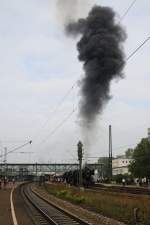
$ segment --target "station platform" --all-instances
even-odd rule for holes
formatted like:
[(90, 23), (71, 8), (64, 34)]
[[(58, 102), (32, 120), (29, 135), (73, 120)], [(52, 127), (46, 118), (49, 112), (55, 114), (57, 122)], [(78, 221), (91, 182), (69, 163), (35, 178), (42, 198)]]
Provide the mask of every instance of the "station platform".
[(3, 187), (1, 190), (0, 188), (0, 225), (13, 225), (11, 214), (10, 199), (10, 195), (12, 187), (12, 185), (8, 185), (4, 191)]

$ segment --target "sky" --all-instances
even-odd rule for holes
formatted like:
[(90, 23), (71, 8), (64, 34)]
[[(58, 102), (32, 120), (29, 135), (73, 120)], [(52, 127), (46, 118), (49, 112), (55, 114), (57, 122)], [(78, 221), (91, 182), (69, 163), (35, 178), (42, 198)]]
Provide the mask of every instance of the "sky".
[[(76, 49), (76, 44), (77, 40), (72, 40), (65, 36), (64, 32), (63, 22), (59, 12), (60, 9), (56, 8), (56, 0), (6, 0), (4, 1), (0, 0), (0, 109), (0, 153), (4, 153), (4, 147), (7, 147), (8, 151), (20, 146), (32, 139), (33, 141), (32, 145), (27, 145), (14, 153), (9, 154), (7, 158), (8, 162), (54, 162), (76, 162), (77, 156), (77, 143), (82, 137), (78, 114), (78, 103), (80, 99), (78, 83), (79, 79), (83, 76), (82, 64), (77, 59), (78, 53)], [(124, 71), (124, 79), (112, 82), (111, 87), (112, 100), (106, 105), (102, 115), (99, 115), (97, 123), (97, 129), (93, 137), (93, 142), (90, 148), (89, 157), (108, 156), (108, 125), (112, 124), (113, 150), (113, 155), (123, 154), (126, 149), (130, 147), (134, 147), (142, 138), (147, 136), (147, 128), (150, 127), (150, 91), (149, 60), (150, 42), (148, 42), (134, 57), (127, 62)], [(130, 55), (150, 34), (149, 17), (150, 2), (146, 0), (137, 0), (135, 4), (123, 20), (122, 24), (126, 31), (128, 37), (124, 47), (126, 56)], [(85, 17), (94, 4), (113, 7), (117, 14), (117, 21), (123, 15), (131, 3), (131, 0), (122, 1), (118, 0), (87, 0), (86, 6), (81, 9), (79, 15)], [(1, 156), (0, 161), (4, 160)]]

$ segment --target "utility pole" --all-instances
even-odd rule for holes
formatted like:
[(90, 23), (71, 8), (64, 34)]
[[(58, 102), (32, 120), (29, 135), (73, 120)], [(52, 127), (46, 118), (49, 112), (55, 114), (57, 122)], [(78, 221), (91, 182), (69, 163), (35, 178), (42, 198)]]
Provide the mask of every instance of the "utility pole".
[(109, 178), (110, 182), (112, 178), (112, 132), (111, 125), (109, 125)]
[(78, 149), (78, 154), (79, 168), (79, 187), (82, 187), (82, 165), (83, 151), (83, 145), (81, 141), (79, 141), (77, 145)]

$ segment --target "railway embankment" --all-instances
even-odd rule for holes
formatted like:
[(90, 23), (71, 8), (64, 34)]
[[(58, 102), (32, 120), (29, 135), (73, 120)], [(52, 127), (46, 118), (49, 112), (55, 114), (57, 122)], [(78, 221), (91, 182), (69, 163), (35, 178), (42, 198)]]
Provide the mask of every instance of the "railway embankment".
[[(32, 190), (41, 196), (48, 201), (51, 202), (57, 206), (60, 207), (67, 212), (71, 213), (77, 217), (81, 218), (89, 223), (93, 225), (125, 225), (125, 223), (124, 222), (120, 222), (113, 218), (109, 218), (108, 216), (104, 215), (102, 215), (102, 210), (101, 213), (96, 210), (96, 207), (95, 208), (87, 204), (86, 203), (87, 198), (86, 196), (87, 192), (80, 191), (75, 188), (67, 187), (65, 185), (53, 184), (47, 184), (43, 186), (34, 185), (32, 186)], [(90, 196), (88, 196), (89, 201), (90, 203)], [(96, 206), (97, 203), (98, 202), (95, 202), (95, 206)], [(91, 195), (95, 196), (95, 193)], [(111, 210), (114, 211), (113, 207)]]

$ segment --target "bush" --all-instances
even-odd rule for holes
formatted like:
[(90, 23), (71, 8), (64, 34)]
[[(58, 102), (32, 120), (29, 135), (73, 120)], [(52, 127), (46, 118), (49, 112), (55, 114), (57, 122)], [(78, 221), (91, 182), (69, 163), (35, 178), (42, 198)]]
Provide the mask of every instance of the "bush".
[(117, 184), (121, 184), (122, 183), (122, 179), (125, 178), (122, 174), (118, 174), (117, 176), (116, 174), (113, 178), (113, 179)]
[(126, 184), (133, 184), (134, 182), (133, 177), (130, 175), (126, 174), (122, 175), (123, 174), (119, 174), (114, 176), (113, 175), (113, 179), (117, 184), (121, 184), (122, 182), (123, 177), (126, 181)]
[(66, 190), (61, 190), (63, 191), (58, 191), (56, 194), (56, 196), (60, 197), (64, 197), (68, 195), (68, 191)]
[(66, 190), (61, 190), (63, 191), (58, 191), (56, 194), (57, 197), (61, 197), (72, 201), (76, 203), (79, 203), (80, 204), (85, 202), (85, 197), (76, 195)]
[(86, 200), (84, 196), (72, 196), (72, 200), (75, 202), (80, 204), (85, 202), (85, 200)]

